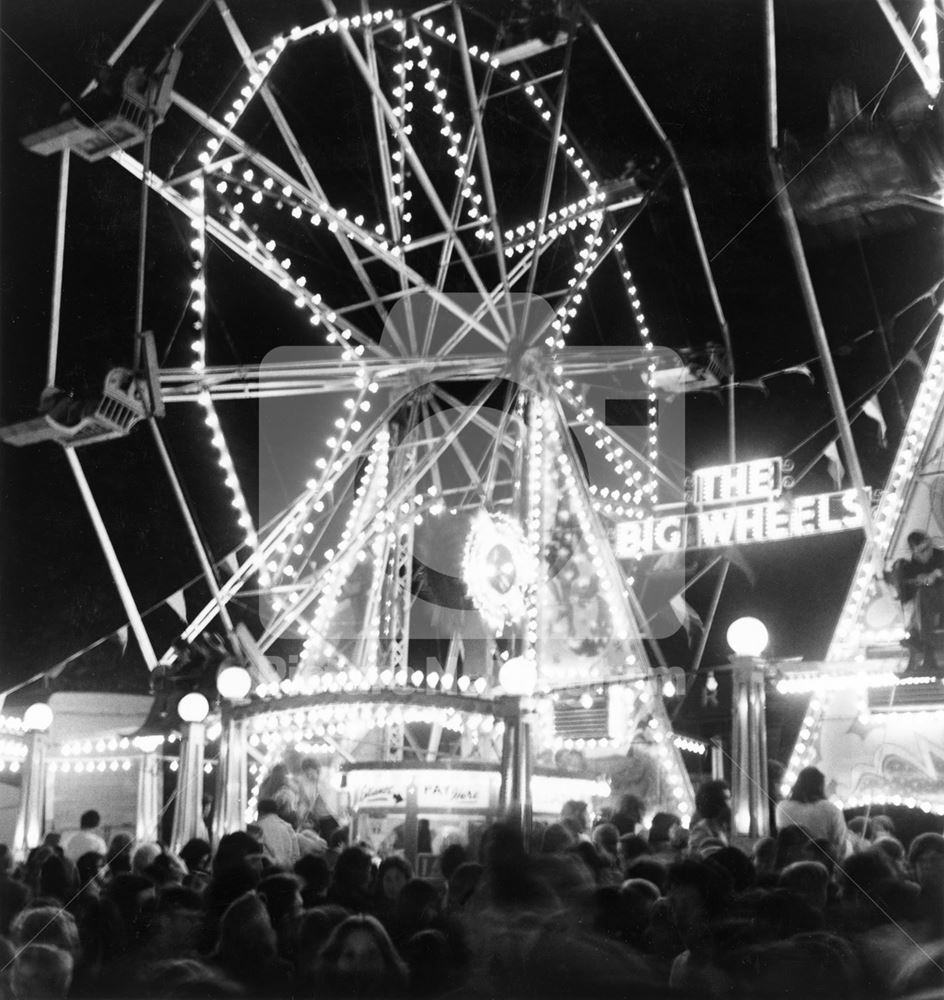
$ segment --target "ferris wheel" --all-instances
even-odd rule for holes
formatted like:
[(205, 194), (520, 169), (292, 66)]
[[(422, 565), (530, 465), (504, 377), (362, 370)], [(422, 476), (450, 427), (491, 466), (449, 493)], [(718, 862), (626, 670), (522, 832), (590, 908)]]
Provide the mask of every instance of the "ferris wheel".
[[(127, 430), (155, 404), (198, 406), (242, 540), (237, 564), (186, 628), (183, 640), (194, 640), (218, 619), (232, 633), (228, 604), (239, 595), (259, 597), (261, 628), (251, 645), (261, 655), (287, 635), (303, 643), (295, 671), (281, 678), (256, 657), (259, 697), (419, 690), (426, 695), (577, 691), (630, 681), (640, 700), (631, 723), (656, 733), (674, 767), (679, 802), (691, 794), (649, 666), (647, 618), (609, 543), (610, 518), (644, 517), (661, 486), (682, 491), (660, 460), (660, 405), (654, 374), (673, 361), (654, 346), (623, 241), (657, 181), (626, 164), (593, 163), (578, 66), (605, 66), (612, 83), (640, 97), (599, 26), (583, 11), (553, 4), (543, 17), (492, 20), (457, 2), (410, 12), (368, 8), (344, 17), (328, 2), (326, 17), (288, 26), (262, 39), (221, 0), (201, 8), (157, 67), (124, 83), (124, 102), (106, 122), (60, 129), (39, 151), (71, 150), (91, 161), (108, 156), (186, 219), (190, 358), (149, 372), (151, 391), (129, 392)], [(222, 410), (235, 400), (255, 403), (261, 427), (287, 444), (278, 479), (292, 486), (290, 503), (263, 493), (254, 518)], [(606, 401), (632, 401), (638, 415), (619, 429), (606, 420)], [(269, 307), (238, 325), (245, 299), (262, 287)], [(561, 745), (605, 745), (608, 738), (576, 736)], [(71, 428), (51, 430), (72, 454)], [(213, 59), (187, 57), (212, 40)], [(94, 442), (99, 424), (85, 424), (83, 444)]]

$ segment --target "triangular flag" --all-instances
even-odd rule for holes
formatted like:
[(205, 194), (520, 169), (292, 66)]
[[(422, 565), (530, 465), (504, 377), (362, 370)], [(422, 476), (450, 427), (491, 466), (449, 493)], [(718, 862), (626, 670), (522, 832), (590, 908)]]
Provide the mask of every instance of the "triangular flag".
[(786, 368), (781, 371), (780, 374), (801, 374), (807, 377), (812, 382), (814, 381), (814, 377), (810, 368), (804, 364), (799, 364), (801, 365), (791, 366)]
[(114, 638), (121, 651), (121, 655), (123, 656), (127, 648), (129, 633), (129, 627), (126, 623), (114, 632)]
[(756, 581), (756, 575), (740, 549), (734, 546), (730, 546), (724, 550), (724, 555), (728, 562), (740, 569), (743, 572), (752, 588)]
[(165, 603), (173, 610), (182, 621), (187, 622), (187, 616), (186, 601), (184, 591), (181, 589), (167, 598)]
[(842, 482), (845, 475), (845, 469), (842, 463), (839, 453), (836, 440), (832, 440), (823, 450), (822, 455), (827, 461), (830, 475), (834, 482), (837, 489), (841, 488)]
[(913, 348), (908, 351), (903, 360), (905, 362), (910, 363), (917, 367), (919, 371), (923, 374), (924, 370), (924, 364), (920, 356), (916, 350)]
[(239, 561), (237, 553), (233, 552), (228, 554), (224, 557), (223, 562), (227, 569), (230, 575), (235, 575), (239, 568)]
[(863, 405), (862, 412), (867, 416), (876, 422), (879, 426), (879, 435), (880, 445), (884, 448), (886, 445), (886, 437), (887, 425), (879, 403), (878, 396), (874, 395), (865, 401)]
[(742, 388), (752, 388), (761, 391), (766, 395), (768, 395), (769, 391), (763, 378), (759, 378), (752, 380), (739, 382), (738, 386)]
[(676, 594), (669, 600), (669, 604), (676, 617), (688, 636), (690, 637), (694, 627), (703, 628), (703, 623), (700, 617), (688, 603), (684, 599), (680, 594)]

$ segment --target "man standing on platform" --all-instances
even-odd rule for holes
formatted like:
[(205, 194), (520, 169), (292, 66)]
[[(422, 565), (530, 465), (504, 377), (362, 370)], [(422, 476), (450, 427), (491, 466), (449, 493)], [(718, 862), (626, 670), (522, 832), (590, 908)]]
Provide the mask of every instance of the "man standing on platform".
[(101, 822), (100, 814), (95, 809), (84, 812), (80, 818), (80, 831), (70, 837), (65, 846), (64, 851), (65, 857), (72, 862), (77, 862), (80, 857), (89, 852), (94, 852), (107, 855), (107, 846), (103, 838), (96, 832)]
[[(934, 633), (944, 617), (944, 550), (935, 547), (927, 534), (921, 531), (912, 531), (907, 537), (912, 558), (900, 561), (895, 565), (899, 597), (904, 602), (914, 600), (913, 618), (905, 644), (911, 648), (912, 653), (906, 673), (937, 673), (938, 667), (934, 649)], [(919, 667), (919, 655), (923, 658)]]

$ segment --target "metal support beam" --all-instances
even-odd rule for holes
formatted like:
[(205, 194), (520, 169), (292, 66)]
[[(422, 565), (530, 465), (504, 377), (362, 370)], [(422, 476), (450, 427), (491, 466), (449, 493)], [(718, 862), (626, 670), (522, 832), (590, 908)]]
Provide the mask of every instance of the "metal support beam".
[(143, 658), (149, 670), (153, 671), (158, 662), (138, 609), (109, 536), (100, 512), (74, 449), (70, 447), (63, 449), (94, 527), (120, 597), (124, 610), (136, 639)]

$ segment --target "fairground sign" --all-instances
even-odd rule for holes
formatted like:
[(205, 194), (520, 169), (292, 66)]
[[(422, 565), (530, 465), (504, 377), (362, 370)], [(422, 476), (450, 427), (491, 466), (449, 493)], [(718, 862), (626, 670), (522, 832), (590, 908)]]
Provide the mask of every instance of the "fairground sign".
[(616, 523), (614, 546), (617, 557), (621, 559), (637, 558), (648, 555), (695, 549), (707, 549), (808, 537), (862, 528), (864, 517), (858, 491), (850, 490), (807, 496), (780, 496), (763, 502), (699, 510), (695, 512)]

